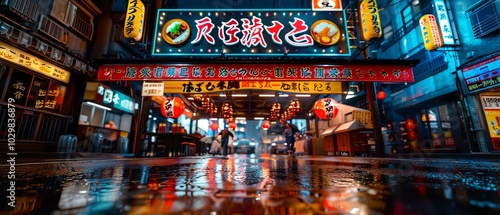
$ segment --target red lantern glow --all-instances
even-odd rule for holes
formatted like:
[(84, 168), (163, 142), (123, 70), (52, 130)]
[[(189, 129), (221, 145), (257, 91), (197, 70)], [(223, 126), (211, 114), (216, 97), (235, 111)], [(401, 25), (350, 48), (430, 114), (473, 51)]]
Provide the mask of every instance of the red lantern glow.
[(387, 96), (385, 92), (383, 91), (379, 91), (377, 94), (377, 98), (380, 100), (384, 100), (386, 97)]
[(408, 138), (412, 141), (416, 140), (417, 138), (417, 133), (416, 132), (412, 130), (413, 131), (409, 131), (408, 134)]
[(266, 120), (262, 122), (262, 126), (263, 130), (265, 130), (269, 129), (270, 125), (270, 122), (267, 120)]
[(231, 122), (227, 124), (229, 125), (228, 126), (229, 128), (234, 130), (237, 126), (235, 122)]
[(215, 131), (218, 130), (219, 127), (217, 123), (213, 122), (215, 123), (213, 123), (210, 125), (210, 129)]
[(321, 119), (331, 119), (337, 116), (337, 115), (339, 111), (337, 107), (337, 103), (334, 99), (328, 98), (324, 98), (317, 101), (316, 102), (314, 106), (314, 111), (316, 116)]
[(416, 127), (415, 121), (411, 119), (407, 119), (405, 122), (405, 125), (406, 129), (411, 130), (415, 129)]
[(171, 97), (166, 99), (161, 107), (161, 112), (163, 116), (170, 118), (177, 118), (183, 113), (185, 109), (185, 105), (183, 101), (180, 98), (176, 97)]

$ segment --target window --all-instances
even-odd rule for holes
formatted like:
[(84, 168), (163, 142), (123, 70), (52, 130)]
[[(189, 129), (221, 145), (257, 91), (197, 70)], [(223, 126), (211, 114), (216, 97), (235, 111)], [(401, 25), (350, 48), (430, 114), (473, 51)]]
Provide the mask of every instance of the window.
[(86, 12), (80, 8), (72, 2), (68, 0), (54, 0), (54, 1), (51, 13), (52, 16), (72, 28), (83, 36), (90, 40), (91, 40), (93, 31), (92, 17)]
[(8, 75), (9, 71), (10, 68), (7, 66), (0, 63), (0, 99), (3, 94), (3, 92), (5, 88)]
[(499, 29), (500, 29), (500, 18), (498, 14), (498, 9), (495, 5), (495, 1), (481, 1), (482, 4), (477, 4), (468, 9), (470, 21), (472, 25), (472, 29), (476, 38), (483, 37)]
[(402, 14), (404, 26), (408, 31), (410, 29), (413, 23), (413, 17), (412, 13), (411, 6), (408, 6), (403, 10)]

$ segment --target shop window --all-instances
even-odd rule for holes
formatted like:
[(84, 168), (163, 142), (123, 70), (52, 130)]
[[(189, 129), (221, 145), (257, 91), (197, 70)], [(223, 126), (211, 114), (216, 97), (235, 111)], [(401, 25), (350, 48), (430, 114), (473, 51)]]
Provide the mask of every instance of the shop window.
[[(458, 126), (452, 127), (452, 113), (454, 113), (452, 104), (445, 104), (436, 107), (425, 109), (420, 111), (422, 126), (421, 132), (425, 145), (424, 147), (440, 148), (447, 147), (455, 147), (455, 143), (453, 133), (461, 133)], [(453, 132), (453, 129), (458, 130)]]
[[(3, 94), (3, 92), (5, 88), (9, 71), (10, 67), (2, 64), (0, 62), (0, 99)], [(4, 98), (3, 100), (5, 100)]]
[(44, 107), (48, 89), (50, 81), (38, 78), (34, 78), (34, 80), (29, 93), (27, 101), (26, 106), (31, 107), (33, 107), (37, 109), (43, 109)]
[(107, 123), (112, 122), (110, 121), (114, 122), (114, 123), (117, 127), (118, 128), (120, 127), (121, 117), (121, 115), (120, 114), (116, 114), (111, 112), (107, 112), (105, 118), (104, 122)]
[(33, 75), (28, 74), (17, 70), (14, 70), (14, 71), (9, 82), (6, 95), (5, 100), (12, 98), (15, 100), (13, 103), (24, 106), (28, 97), (31, 84), (33, 79)]
[(59, 84), (55, 82), (50, 82), (49, 88), (48, 88), (46, 96), (46, 100), (44, 105), (44, 109), (47, 110), (53, 111), (59, 113), (62, 109), (63, 104), (64, 106), (64, 98), (67, 87), (63, 85)]
[(92, 17), (79, 7), (71, 1), (67, 0), (54, 0), (52, 8), (51, 15), (55, 18), (69, 26), (76, 31), (87, 38), (89, 40), (91, 40), (93, 31)]

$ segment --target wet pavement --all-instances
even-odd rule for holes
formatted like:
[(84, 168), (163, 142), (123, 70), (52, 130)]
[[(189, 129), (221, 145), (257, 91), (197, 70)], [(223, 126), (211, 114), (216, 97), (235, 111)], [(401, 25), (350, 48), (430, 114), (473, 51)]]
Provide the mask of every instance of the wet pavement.
[[(52, 214), (56, 215), (73, 214), (214, 214), (301, 214), (356, 214), (360, 215), (375, 214), (405, 215), (480, 214), (500, 214), (500, 159), (434, 159), (428, 158), (396, 159), (322, 157), (300, 156), (294, 159), (286, 156), (259, 155), (233, 155), (226, 159), (209, 156), (174, 158), (153, 158), (91, 157), (68, 160), (53, 160), (42, 162), (27, 161), (16, 164), (14, 174), (9, 173), (13, 168), (9, 165), (0, 164), (0, 171), (6, 176), (15, 175), (15, 181), (3, 176), (0, 183), (3, 201), (0, 214)], [(15, 208), (8, 205), (15, 199)]]

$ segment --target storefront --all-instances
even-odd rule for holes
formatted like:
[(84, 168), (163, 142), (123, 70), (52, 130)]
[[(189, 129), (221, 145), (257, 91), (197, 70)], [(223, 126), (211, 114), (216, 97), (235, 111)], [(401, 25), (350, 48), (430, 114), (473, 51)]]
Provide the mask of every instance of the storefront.
[[(15, 105), (16, 133), (15, 133), (17, 144), (16, 150), (21, 151), (55, 151), (57, 141), (60, 135), (66, 134), (70, 125), (72, 118), (70, 110), (74, 101), (74, 97), (67, 95), (75, 89), (70, 86), (72, 75), (69, 71), (34, 54), (15, 47), (4, 42), (0, 42), (0, 87), (2, 107), (0, 111), (0, 115), (6, 119), (7, 111), (7, 104)], [(0, 124), (0, 139), (7, 139), (7, 120), (3, 120)]]
[[(104, 84), (90, 81), (87, 85), (79, 119), (79, 123), (77, 136), (80, 141), (77, 147), (77, 151), (114, 153), (118, 152), (119, 144), (123, 141), (127, 142), (132, 128), (134, 115), (137, 107), (136, 103), (130, 96)], [(128, 151), (120, 151), (120, 153), (128, 153)]]
[(471, 144), (471, 147), (478, 148), (470, 151), (479, 151), (483, 152), (492, 151), (500, 151), (500, 54), (494, 53), (479, 58), (460, 67), (457, 74), (461, 86), (461, 90), (464, 95), (464, 101), (467, 105), (467, 110), (471, 113), (468, 118), (471, 128), (475, 132), (474, 134), (478, 141), (477, 146)]

